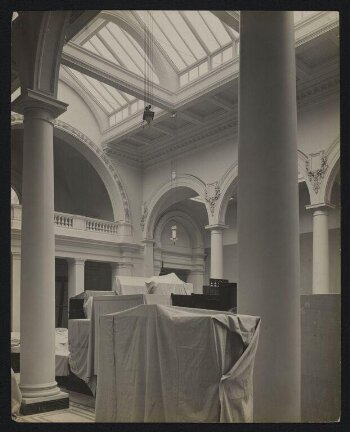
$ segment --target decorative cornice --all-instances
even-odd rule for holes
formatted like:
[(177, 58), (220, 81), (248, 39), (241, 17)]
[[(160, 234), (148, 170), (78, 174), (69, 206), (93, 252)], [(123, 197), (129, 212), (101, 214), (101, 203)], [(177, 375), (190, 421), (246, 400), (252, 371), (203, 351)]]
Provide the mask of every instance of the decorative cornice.
[[(318, 153), (320, 154), (314, 155), (309, 155), (309, 158), (305, 162), (306, 169), (310, 183), (312, 184), (313, 189), (316, 194), (318, 193), (320, 188), (327, 169), (328, 167), (327, 160), (327, 156), (326, 156), (324, 151), (322, 151)], [(320, 156), (321, 167), (318, 169), (314, 170), (310, 170), (310, 160), (312, 156)]]
[[(108, 154), (118, 157), (122, 157), (126, 163), (133, 165), (149, 167), (169, 157), (169, 153), (173, 156), (194, 151), (199, 148), (203, 149), (203, 141), (207, 140), (209, 146), (215, 136), (215, 142), (222, 136), (235, 136), (238, 131), (238, 117), (235, 111), (226, 113), (222, 116), (219, 124), (212, 124), (204, 129), (200, 127), (192, 129), (192, 134), (188, 133), (184, 136), (177, 137), (177, 139), (169, 139), (169, 137), (164, 138), (164, 145), (160, 145), (151, 152), (138, 155), (130, 155), (119, 148), (108, 147)], [(308, 87), (306, 82), (302, 89), (298, 89), (297, 96), (298, 109), (302, 109), (315, 103), (319, 103), (328, 100), (332, 95), (336, 95), (339, 91), (339, 76), (333, 75), (325, 79), (311, 82)]]
[(221, 193), (220, 191), (220, 187), (218, 181), (214, 181), (216, 182), (206, 184), (205, 191), (205, 200), (209, 203), (210, 211), (213, 217), (215, 210), (216, 202), (220, 197)]

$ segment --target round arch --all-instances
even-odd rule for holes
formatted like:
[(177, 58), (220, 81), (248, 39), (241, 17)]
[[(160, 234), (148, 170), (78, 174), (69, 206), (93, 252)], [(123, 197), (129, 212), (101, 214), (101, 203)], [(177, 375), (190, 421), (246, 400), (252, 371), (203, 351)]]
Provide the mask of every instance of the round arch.
[[(237, 188), (238, 184), (238, 163), (237, 161), (233, 164), (232, 164), (222, 177), (220, 183), (221, 194), (219, 202), (217, 206), (218, 210), (216, 214), (216, 221), (213, 223), (221, 224), (225, 224), (225, 217), (228, 204), (231, 197), (233, 193)], [(298, 179), (299, 183), (305, 181), (309, 195), (309, 199), (311, 196), (310, 190), (311, 186), (308, 180), (306, 169), (306, 165), (307, 157), (302, 151), (298, 150)]]
[[(130, 207), (124, 187), (118, 173), (112, 164), (99, 147), (95, 144), (84, 134), (72, 126), (60, 120), (54, 120), (54, 135), (60, 138), (65, 142), (70, 145), (86, 158), (91, 164), (99, 175), (105, 186), (111, 201), (115, 221), (131, 223)], [(22, 116), (11, 116), (11, 124), (13, 128), (23, 128), (23, 120)]]
[(226, 172), (223, 176), (221, 180), (221, 188), (222, 192), (221, 193), (220, 200), (217, 207), (218, 209), (217, 216), (217, 220), (213, 223), (221, 224), (225, 224), (225, 217), (228, 204), (231, 197), (234, 191), (236, 190), (238, 182), (238, 164), (236, 161)]
[[(147, 215), (144, 226), (144, 238), (153, 238), (154, 231), (156, 223), (162, 211), (164, 211), (164, 207), (171, 196), (177, 188), (183, 188), (196, 193), (201, 198), (204, 200), (205, 194), (205, 184), (198, 178), (192, 175), (187, 174), (177, 177), (176, 181), (176, 189), (174, 186), (172, 182), (170, 181), (165, 184), (152, 195), (150, 202), (145, 204), (145, 208), (147, 209)], [(209, 210), (207, 204), (205, 204), (209, 220)]]

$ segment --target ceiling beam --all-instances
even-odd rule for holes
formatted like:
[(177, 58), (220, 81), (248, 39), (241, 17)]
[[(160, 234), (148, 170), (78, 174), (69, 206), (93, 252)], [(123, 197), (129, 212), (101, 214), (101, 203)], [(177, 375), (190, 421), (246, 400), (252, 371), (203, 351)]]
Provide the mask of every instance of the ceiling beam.
[(219, 96), (217, 95), (213, 95), (212, 97), (207, 99), (210, 102), (217, 106), (226, 110), (226, 111), (230, 111), (234, 109), (235, 105), (225, 100)]
[[(144, 82), (143, 77), (139, 76), (134, 73), (123, 68), (73, 43), (68, 43), (63, 50), (61, 63), (73, 69), (77, 70), (110, 86), (134, 96), (138, 99), (144, 100)], [(154, 83), (153, 88), (153, 105), (166, 110), (170, 111), (174, 108), (171, 99), (171, 93), (162, 88)]]
[(91, 25), (95, 26), (95, 27), (100, 25), (104, 21), (100, 19), (95, 19), (100, 12), (99, 10), (86, 10), (88, 11), (83, 11), (79, 14), (75, 14), (76, 10), (72, 14), (72, 20), (69, 24), (66, 34), (67, 41), (71, 40), (74, 37), (80, 32), (85, 35), (85, 30), (87, 27), (91, 30)]
[(178, 110), (177, 113), (178, 116), (183, 118), (183, 119), (188, 121), (196, 125), (203, 125), (205, 122), (204, 118), (192, 112), (186, 111), (187, 112)]
[(214, 11), (211, 11), (214, 15), (227, 25), (232, 28), (237, 32), (239, 32), (239, 20), (240, 15), (238, 11), (218, 11), (212, 10)]
[(307, 79), (311, 76), (312, 72), (312, 69), (308, 66), (302, 60), (296, 56), (296, 71), (298, 78), (303, 79), (301, 80)]
[(152, 128), (158, 130), (163, 133), (169, 136), (173, 136), (176, 134), (176, 130), (174, 130), (163, 125), (159, 122), (155, 124), (152, 124)]

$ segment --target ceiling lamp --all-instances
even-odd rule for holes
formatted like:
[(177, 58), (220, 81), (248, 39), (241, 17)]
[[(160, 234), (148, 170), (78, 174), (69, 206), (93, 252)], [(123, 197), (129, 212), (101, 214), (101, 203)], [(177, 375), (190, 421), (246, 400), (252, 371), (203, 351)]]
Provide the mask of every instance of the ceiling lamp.
[(143, 128), (146, 126), (150, 127), (151, 123), (154, 118), (154, 111), (151, 110), (153, 102), (153, 60), (154, 55), (153, 50), (154, 41), (153, 32), (153, 18), (150, 11), (144, 11), (145, 15), (144, 26), (144, 97), (145, 107), (144, 109), (142, 126)]
[(155, 112), (151, 110), (151, 105), (147, 105), (149, 106), (146, 106), (143, 115), (143, 128), (146, 125), (150, 126), (150, 123), (153, 121)]

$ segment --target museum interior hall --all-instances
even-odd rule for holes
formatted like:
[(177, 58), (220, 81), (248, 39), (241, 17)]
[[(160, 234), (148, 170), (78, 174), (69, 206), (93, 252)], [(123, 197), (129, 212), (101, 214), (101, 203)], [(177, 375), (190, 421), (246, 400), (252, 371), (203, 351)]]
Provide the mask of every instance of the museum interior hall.
[(333, 11), (136, 10), (14, 11), (11, 26), (11, 389), (11, 411), (7, 416), (15, 422), (48, 423), (269, 423), (334, 422), (340, 420), (341, 217), (339, 12)]

